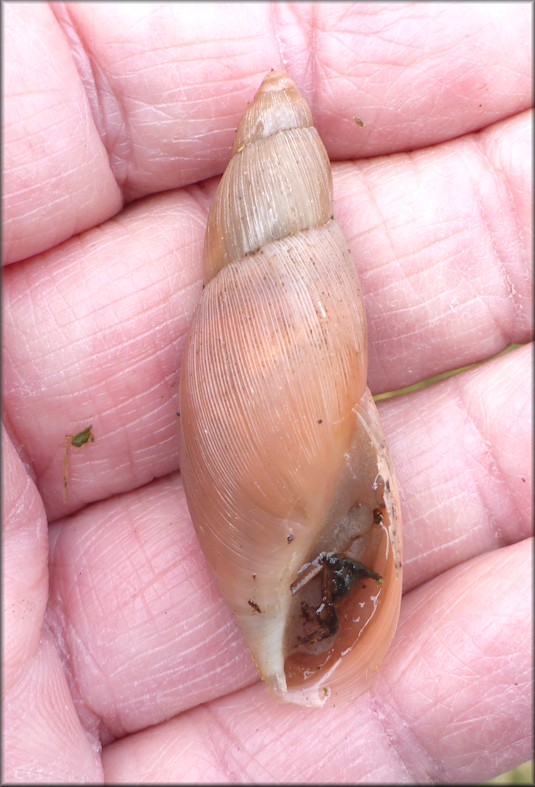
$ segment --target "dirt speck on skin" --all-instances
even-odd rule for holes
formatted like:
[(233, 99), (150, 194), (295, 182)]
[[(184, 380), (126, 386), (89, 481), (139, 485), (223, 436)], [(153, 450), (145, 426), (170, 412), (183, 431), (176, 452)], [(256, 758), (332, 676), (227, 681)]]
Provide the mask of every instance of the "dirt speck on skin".
[(65, 446), (63, 460), (63, 500), (67, 503), (68, 495), (68, 491), (70, 472), (70, 452), (71, 448), (79, 449), (90, 444), (95, 442), (92, 424), (74, 435), (70, 434), (65, 435)]

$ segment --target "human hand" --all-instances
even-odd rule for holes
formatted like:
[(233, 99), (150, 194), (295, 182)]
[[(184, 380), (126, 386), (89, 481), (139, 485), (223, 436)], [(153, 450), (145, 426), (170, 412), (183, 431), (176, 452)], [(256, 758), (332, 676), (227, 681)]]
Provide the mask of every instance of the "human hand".
[[(315, 711), (275, 703), (259, 682), (245, 645), (215, 586), (191, 526), (178, 472), (177, 385), (182, 345), (201, 290), (201, 251), (206, 217), (216, 181), (228, 160), (234, 128), (268, 68), (286, 69), (308, 99), (334, 166), (335, 214), (350, 244), (365, 296), (370, 334), (369, 385), (376, 395), (491, 356), (512, 343), (531, 343), (531, 94), (530, 7), (522, 4), (316, 5), (111, 4), (5, 5), (6, 41), (4, 228), (4, 285), (4, 781), (175, 782), (468, 782), (487, 778), (531, 757), (530, 589), (531, 585), (531, 349), (528, 345), (462, 375), (379, 405), (398, 476), (405, 535), (404, 597), (399, 630), (372, 689), (348, 706)], [(66, 502), (63, 497), (66, 438), (92, 424), (95, 442), (70, 451)]]

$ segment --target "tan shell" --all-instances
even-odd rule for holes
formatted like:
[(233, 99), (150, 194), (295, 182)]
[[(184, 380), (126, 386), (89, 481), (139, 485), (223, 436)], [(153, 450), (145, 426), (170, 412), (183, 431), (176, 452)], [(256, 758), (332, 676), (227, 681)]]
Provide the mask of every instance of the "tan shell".
[(368, 686), (394, 635), (401, 597), (400, 519), (396, 482), (373, 400), (367, 388), (367, 333), (362, 295), (345, 240), (332, 215), (332, 177), (327, 153), (313, 124), (309, 107), (285, 73), (268, 73), (238, 129), (232, 158), (222, 178), (208, 220), (205, 248), (206, 285), (193, 321), (184, 354), (181, 376), (182, 477), (192, 520), (221, 591), (236, 616), (263, 679), (281, 699), (311, 706), (358, 695)]

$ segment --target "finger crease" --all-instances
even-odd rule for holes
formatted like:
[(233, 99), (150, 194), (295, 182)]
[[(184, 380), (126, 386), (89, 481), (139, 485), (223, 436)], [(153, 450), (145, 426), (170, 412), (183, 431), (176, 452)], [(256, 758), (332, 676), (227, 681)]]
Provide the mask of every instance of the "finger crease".
[(109, 166), (115, 180), (123, 196), (128, 174), (127, 169), (128, 161), (132, 159), (132, 146), (129, 126), (123, 105), (106, 73), (98, 64), (98, 59), (93, 55), (89, 46), (78, 29), (67, 4), (56, 7), (52, 4), (52, 9), (70, 47), (72, 57), (89, 104), (97, 132), (107, 153)]

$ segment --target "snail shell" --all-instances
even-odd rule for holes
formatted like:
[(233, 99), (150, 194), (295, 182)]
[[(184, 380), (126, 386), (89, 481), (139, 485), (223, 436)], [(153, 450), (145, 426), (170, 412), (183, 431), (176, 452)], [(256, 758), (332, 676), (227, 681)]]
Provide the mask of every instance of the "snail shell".
[(186, 343), (181, 374), (181, 470), (189, 509), (202, 548), (215, 573), (220, 590), (236, 616), (264, 682), (283, 700), (318, 707), (333, 699), (354, 697), (367, 688), (391, 641), (397, 623), (401, 594), (401, 557), (399, 506), (395, 477), (373, 400), (367, 386), (367, 329), (362, 296), (344, 236), (332, 216), (332, 177), (327, 153), (313, 124), (310, 109), (293, 82), (282, 72), (269, 72), (238, 128), (231, 160), (222, 178), (209, 215), (205, 244), (205, 287)]

